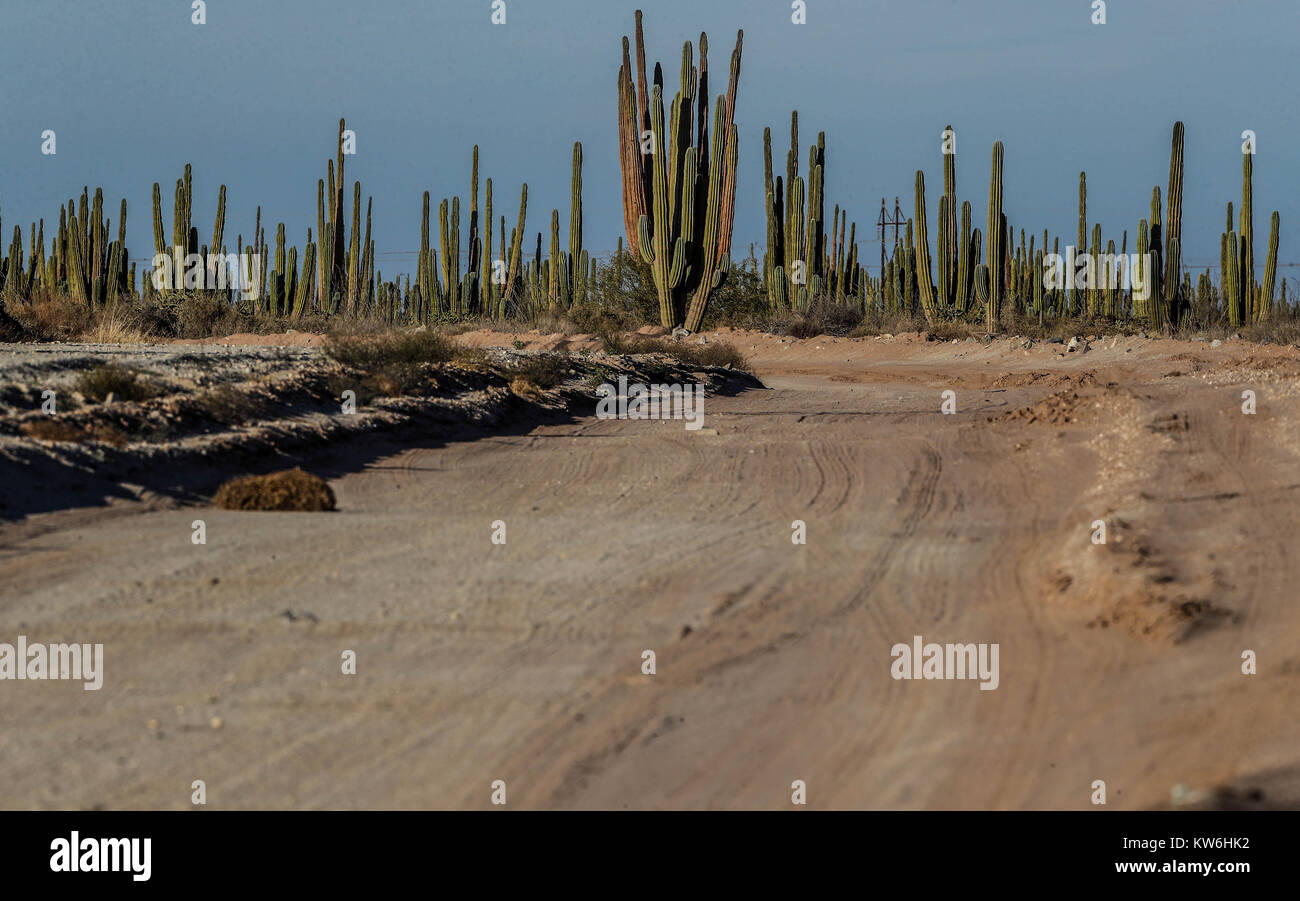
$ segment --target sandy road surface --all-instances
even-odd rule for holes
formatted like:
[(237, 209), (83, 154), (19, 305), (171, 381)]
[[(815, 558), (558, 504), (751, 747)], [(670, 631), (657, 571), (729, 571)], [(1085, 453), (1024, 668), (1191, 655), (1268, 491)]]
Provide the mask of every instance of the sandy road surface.
[[(335, 481), (338, 514), (255, 514), (135, 505), (47, 514), (0, 527), (1, 640), (104, 642), (105, 686), (96, 693), (67, 682), (0, 682), (0, 806), (189, 808), (192, 780), (206, 781), (209, 806), (239, 808), (487, 808), (496, 778), (516, 808), (788, 808), (793, 780), (805, 780), (811, 808), (1088, 808), (1093, 779), (1105, 779), (1110, 807), (1300, 805), (1300, 466), (1300, 358), (1295, 350), (1124, 339), (1060, 357), (1061, 346), (824, 339), (798, 342), (734, 335), (770, 388), (706, 402), (704, 430), (690, 434), (678, 423), (583, 421), (388, 457)], [(893, 681), (889, 648), (918, 634), (927, 641), (1000, 644), (1000, 687), (982, 692), (975, 681)], [(1257, 652), (1259, 675), (1241, 675), (1242, 650)], [(940, 415), (940, 391), (954, 389), (959, 412)], [(343, 650), (357, 651), (358, 675), (340, 674)], [(206, 519), (208, 544), (190, 543), (193, 519)], [(1242, 415), (1240, 393), (1257, 391), (1258, 414)], [(641, 675), (642, 650), (657, 652), (657, 675)], [(1096, 519), (1109, 525), (1105, 547), (1089, 542)], [(506, 521), (508, 544), (491, 544), (492, 521)], [(807, 545), (791, 543), (794, 519), (807, 523)]]

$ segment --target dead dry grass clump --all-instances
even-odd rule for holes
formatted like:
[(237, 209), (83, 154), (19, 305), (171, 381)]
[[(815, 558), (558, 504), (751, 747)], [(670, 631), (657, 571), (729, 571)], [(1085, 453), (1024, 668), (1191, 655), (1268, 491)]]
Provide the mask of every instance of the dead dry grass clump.
[(91, 325), (94, 319), (93, 313), (89, 307), (66, 296), (47, 294), (38, 294), (26, 301), (13, 301), (6, 305), (7, 311), (34, 340), (50, 342), (68, 341), (77, 338)]
[(791, 314), (786, 319), (772, 321), (770, 330), (777, 334), (798, 338), (812, 338), (824, 335), (842, 337), (847, 336), (862, 323), (864, 317), (862, 312), (853, 306), (822, 302), (814, 305), (808, 310)]
[(265, 474), (238, 477), (223, 484), (213, 498), (213, 505), (221, 509), (247, 511), (316, 512), (335, 510), (336, 500), (331, 488), (324, 480), (299, 468)]
[(748, 370), (750, 366), (749, 362), (735, 346), (727, 342), (715, 341), (704, 345), (642, 335), (622, 335), (612, 332), (601, 335), (603, 348), (606, 353), (619, 355), (664, 354), (685, 365), (715, 367)]
[(510, 390), (515, 394), (529, 399), (536, 400), (540, 399), (543, 395), (544, 391), (540, 386), (523, 377), (516, 377), (511, 379), (509, 386)]
[(232, 306), (223, 298), (213, 293), (200, 292), (184, 297), (175, 307), (177, 337), (188, 339), (199, 339), (229, 335), (237, 331), (238, 318)]
[(848, 336), (853, 338), (868, 337), (887, 334), (895, 335), (908, 332), (923, 332), (931, 328), (924, 318), (904, 315), (887, 315), (872, 311), (858, 323)]
[(418, 331), (403, 331), (378, 334), (336, 333), (326, 336), (325, 353), (339, 363), (364, 373), (360, 385), (344, 384), (347, 379), (335, 378), (332, 382), (357, 391), (362, 404), (378, 396), (399, 396), (435, 386), (428, 368), (460, 359), (470, 365), (472, 353), (441, 333), (427, 329)]
[(204, 415), (215, 422), (229, 426), (242, 424), (262, 417), (270, 410), (270, 404), (265, 396), (228, 383), (224, 383), (199, 393), (195, 398), (195, 403)]
[(19, 342), (32, 339), (32, 334), (25, 326), (11, 315), (4, 304), (0, 302), (0, 342)]
[[(511, 364), (506, 374), (511, 378), (511, 386), (514, 391), (516, 382), (526, 383), (541, 391), (549, 390), (561, 384), (568, 375), (569, 365), (563, 357), (555, 354), (541, 353), (517, 360)], [(525, 393), (517, 390), (516, 393)]]
[(142, 401), (156, 395), (156, 390), (137, 370), (115, 364), (105, 364), (81, 373), (76, 380), (76, 389), (87, 398), (97, 402), (104, 402), (111, 393), (117, 401)]
[(424, 330), (372, 335), (336, 333), (326, 337), (325, 349), (328, 356), (340, 363), (368, 371), (378, 372), (391, 365), (406, 365), (427, 363), (438, 364), (449, 362), (456, 356), (457, 346), (450, 338), (433, 330)]
[(42, 441), (81, 443), (95, 441), (121, 448), (127, 444), (127, 437), (118, 430), (104, 423), (93, 423), (85, 427), (53, 418), (40, 418), (21, 423), (20, 430), (25, 435)]

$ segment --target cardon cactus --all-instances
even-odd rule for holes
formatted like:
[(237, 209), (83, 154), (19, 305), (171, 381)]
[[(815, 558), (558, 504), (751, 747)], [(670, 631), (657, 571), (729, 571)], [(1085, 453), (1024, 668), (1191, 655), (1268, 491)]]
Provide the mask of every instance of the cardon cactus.
[(990, 284), (989, 267), (981, 263), (975, 267), (974, 282), (974, 296), (978, 305), (987, 305), (990, 301)]
[(618, 82), (620, 146), (625, 221), (630, 247), (650, 265), (660, 304), (661, 323), (668, 328), (683, 325), (691, 332), (699, 328), (710, 293), (720, 286), (730, 265), (729, 253), (734, 217), (738, 136), (734, 121), (735, 99), (740, 69), (743, 32), (739, 32), (733, 53), (727, 95), (716, 98), (712, 130), (709, 126), (707, 37), (701, 35), (699, 68), (692, 65), (693, 47), (688, 41), (683, 48), (680, 90), (670, 102), (671, 113), (666, 121), (662, 68), (656, 65), (653, 89), (647, 92), (641, 14), (638, 10), (636, 31), (638, 78), (634, 87), (628, 41), (625, 36)]
[(1259, 292), (1257, 321), (1267, 319), (1271, 312), (1275, 286), (1280, 225), (1280, 217), (1278, 212), (1274, 211), (1271, 216), (1269, 242), (1264, 279), (1260, 287)]
[(1167, 249), (1163, 282), (1162, 308), (1159, 313), (1167, 323), (1176, 324), (1179, 314), (1179, 288), (1181, 284), (1181, 241), (1183, 173), (1184, 126), (1180, 120), (1174, 124), (1171, 151), (1170, 168), (1164, 236)]
[(927, 224), (924, 172), (917, 170), (915, 177), (915, 216), (916, 226), (914, 235), (916, 259), (916, 275), (921, 306), (928, 324), (933, 325), (937, 314), (933, 284)]
[(1002, 141), (994, 143), (992, 154), (988, 212), (988, 227), (987, 270), (989, 274), (986, 308), (986, 324), (990, 334), (994, 331), (1000, 318), (1002, 294), (1002, 274), (1006, 264), (1006, 221), (1003, 211), (1003, 175), (1004, 149)]

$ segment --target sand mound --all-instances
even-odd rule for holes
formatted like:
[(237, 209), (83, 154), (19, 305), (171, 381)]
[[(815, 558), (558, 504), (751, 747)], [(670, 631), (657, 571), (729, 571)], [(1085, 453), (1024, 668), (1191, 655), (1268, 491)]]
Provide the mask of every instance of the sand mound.
[(1028, 371), (1006, 373), (991, 380), (985, 387), (990, 388), (1011, 388), (1033, 386), (1053, 388), (1074, 387), (1089, 387), (1101, 385), (1093, 370), (1087, 370), (1076, 374), (1053, 372), (1049, 370), (1032, 370)]
[(990, 417), (989, 422), (1004, 421), (1022, 421), (1028, 424), (1064, 425), (1076, 422), (1079, 418), (1086, 401), (1073, 391), (1063, 391), (1052, 394), (1036, 404), (1007, 412), (998, 417)]

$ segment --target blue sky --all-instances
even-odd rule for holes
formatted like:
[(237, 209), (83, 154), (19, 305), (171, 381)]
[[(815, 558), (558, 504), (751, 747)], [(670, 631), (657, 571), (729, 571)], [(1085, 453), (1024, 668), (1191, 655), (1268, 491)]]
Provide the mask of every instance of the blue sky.
[[(59, 205), (86, 185), (102, 185), (114, 220), (119, 197), (127, 197), (132, 257), (151, 256), (151, 183), (161, 182), (168, 220), (171, 188), (187, 161), (195, 166), (195, 225), (209, 235), (219, 185), (228, 185), (227, 243), (240, 231), (248, 239), (259, 202), (265, 223), (286, 222), (291, 243), (301, 244), (315, 220), (316, 181), (324, 175), (341, 115), (357, 133), (358, 154), (348, 158), (347, 176), (374, 197), (379, 266), (387, 275), (409, 270), (418, 244), (421, 196), (468, 195), (471, 146), (480, 144), (482, 176), (494, 178), (498, 212), (513, 225), (520, 181), (530, 183), (529, 233), (549, 229), (550, 209), (559, 208), (566, 228), (571, 143), (584, 142), (586, 245), (595, 252), (611, 251), (622, 229), (614, 105), (621, 36), (632, 32), (634, 9), (645, 7), (648, 56), (662, 61), (674, 91), (682, 43), (709, 32), (716, 93), (738, 27), (746, 31), (737, 117), (741, 138), (735, 257), (763, 241), (762, 132), (772, 125), (776, 158), (783, 162), (791, 108), (800, 110), (802, 157), (820, 129), (827, 131), (827, 205), (847, 205), (862, 237), (872, 237), (881, 197), (899, 196), (910, 213), (915, 169), (927, 171), (932, 235), (941, 176), (940, 131), (950, 122), (958, 134), (958, 191), (983, 223), (991, 143), (1006, 143), (1005, 208), (1013, 226), (1074, 236), (1078, 172), (1088, 171), (1089, 218), (1116, 240), (1147, 214), (1151, 186), (1167, 182), (1170, 133), (1175, 119), (1187, 124), (1183, 259), (1216, 264), (1226, 202), (1240, 199), (1241, 131), (1253, 128), (1260, 144), (1255, 163), (1256, 255), (1262, 269), (1270, 211), (1282, 212), (1282, 261), (1300, 261), (1300, 193), (1297, 189), (1299, 17), (1293, 0), (1110, 0), (1105, 26), (1091, 25), (1091, 0), (808, 0), (807, 25), (793, 26), (788, 0), (507, 0), (507, 25), (491, 25), (491, 0), (207, 0), (207, 25), (192, 25), (189, 0), (7, 0), (0, 68), (6, 123), (0, 134), (0, 210), (8, 243), (14, 223), (56, 219)], [(44, 129), (57, 131), (57, 155), (39, 153)], [(862, 242), (863, 257), (876, 260), (879, 246)], [(1294, 287), (1300, 269), (1282, 269)]]

